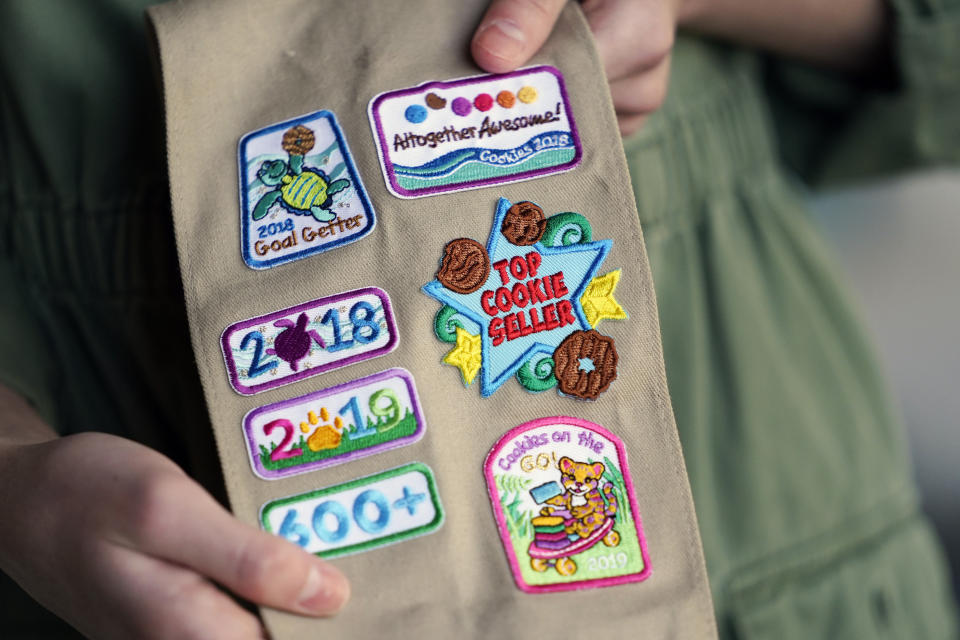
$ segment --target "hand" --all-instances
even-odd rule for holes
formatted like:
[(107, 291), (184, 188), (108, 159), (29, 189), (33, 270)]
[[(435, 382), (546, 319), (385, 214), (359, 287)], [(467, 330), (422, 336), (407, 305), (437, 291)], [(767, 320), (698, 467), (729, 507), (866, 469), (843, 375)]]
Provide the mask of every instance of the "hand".
[[(647, 117), (661, 106), (667, 95), (671, 53), (678, 19), (681, 9), (681, 0), (583, 0), (582, 7), (594, 35), (601, 60), (607, 76), (621, 134), (626, 136), (639, 129)], [(473, 37), (471, 48), (476, 63), (488, 72), (501, 73), (515, 69), (528, 61), (545, 42), (567, 0), (493, 0)]]
[(0, 523), (0, 566), (32, 596), (91, 638), (154, 638), (241, 639), (266, 637), (258, 620), (217, 587), (215, 583), (252, 602), (309, 616), (330, 615), (342, 607), (349, 595), (349, 585), (339, 571), (288, 542), (237, 521), (171, 461), (151, 449), (118, 437), (103, 434), (87, 433), (30, 445), (6, 446), (0, 449), (0, 502), (5, 508)]

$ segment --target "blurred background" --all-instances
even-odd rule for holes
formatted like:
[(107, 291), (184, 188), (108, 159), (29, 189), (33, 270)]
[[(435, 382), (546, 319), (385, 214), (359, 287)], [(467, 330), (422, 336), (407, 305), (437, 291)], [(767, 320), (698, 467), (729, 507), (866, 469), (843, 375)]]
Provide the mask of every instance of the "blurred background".
[(818, 194), (812, 201), (815, 216), (842, 267), (884, 365), (887, 378), (904, 419), (926, 512), (931, 516), (949, 555), (956, 594), (960, 594), (960, 393), (960, 219), (960, 170), (925, 172), (863, 186)]

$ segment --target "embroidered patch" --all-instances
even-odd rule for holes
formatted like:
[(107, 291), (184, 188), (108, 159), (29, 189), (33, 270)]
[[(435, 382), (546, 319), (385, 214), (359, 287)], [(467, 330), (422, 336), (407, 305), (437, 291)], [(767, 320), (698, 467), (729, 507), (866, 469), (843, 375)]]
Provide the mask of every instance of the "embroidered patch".
[(555, 67), (539, 66), (500, 75), (485, 75), (442, 82), (430, 82), (412, 88), (381, 93), (369, 103), (369, 116), (388, 190), (402, 198), (411, 198), (523, 180), (572, 169), (579, 164), (582, 154), (579, 138), (567, 96), (562, 74)]
[(528, 422), (510, 431), (497, 442), (486, 458), (484, 471), (496, 521), (516, 583), (525, 592), (549, 592), (599, 587), (644, 580), (650, 575), (651, 567), (633, 486), (626, 463), (626, 451), (620, 439), (599, 425), (573, 417), (550, 417)]
[(245, 417), (243, 423), (252, 467), (255, 474), (264, 479), (276, 479), (342, 463), (379, 452), (411, 444), (422, 437), (425, 425), (412, 375), (404, 369), (394, 368), (340, 385), (252, 410)]
[(246, 264), (255, 269), (264, 269), (331, 249), (358, 240), (371, 232), (375, 225), (375, 213), (363, 186), (342, 132), (333, 113), (323, 110), (283, 122), (246, 134), (239, 142), (240, 197), (241, 201), (241, 251)]
[(260, 519), (263, 529), (294, 542), (309, 552), (325, 558), (360, 552), (434, 532), (443, 524), (444, 514), (432, 470), (424, 464), (415, 462), (400, 467), (326, 488), (268, 502), (261, 509)]
[(624, 319), (628, 316), (613, 296), (621, 275), (619, 270), (595, 277), (613, 243), (609, 240), (593, 241), (591, 225), (581, 214), (566, 212), (547, 217), (540, 206), (531, 202), (512, 203), (500, 198), (486, 247), (469, 238), (454, 239), (446, 245), (435, 280), (424, 285), (423, 291), (444, 304), (435, 317), (435, 332), (441, 340), (455, 344), (442, 361), (459, 368), (465, 384), (470, 385), (479, 373), (482, 396), (488, 397), (513, 374), (528, 391), (540, 392), (556, 386), (562, 394), (594, 401), (617, 377), (618, 356), (613, 339), (594, 330), (602, 319)]
[(374, 287), (368, 287), (321, 298), (289, 308), (235, 323), (226, 328), (221, 337), (221, 346), (231, 385), (239, 394), (250, 395), (388, 353), (397, 346), (398, 336), (389, 298), (384, 290)]

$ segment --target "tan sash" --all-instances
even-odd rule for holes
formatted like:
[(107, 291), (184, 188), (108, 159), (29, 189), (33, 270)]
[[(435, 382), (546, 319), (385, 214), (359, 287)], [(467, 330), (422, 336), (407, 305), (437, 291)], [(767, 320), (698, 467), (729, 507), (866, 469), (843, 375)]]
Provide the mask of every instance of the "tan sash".
[[(332, 620), (313, 620), (269, 610), (262, 613), (276, 639), (316, 637), (381, 638), (596, 637), (713, 638), (716, 634), (697, 525), (666, 384), (653, 284), (608, 89), (586, 22), (575, 3), (566, 8), (546, 46), (530, 64), (549, 64), (562, 71), (584, 154), (577, 168), (532, 180), (404, 200), (387, 191), (368, 119), (368, 102), (382, 92), (479, 74), (468, 55), (468, 42), (486, 4), (480, 0), (404, 2), (291, 0), (185, 0), (156, 7), (150, 13), (159, 45), (165, 101), (172, 205), (192, 339), (233, 511), (239, 519), (258, 526), (261, 507), (270, 500), (327, 487), (417, 461), (432, 468), (446, 515), (441, 528), (427, 535), (331, 560), (351, 578), (354, 597), (344, 612)], [(579, 212), (591, 222), (594, 240), (614, 240), (597, 276), (622, 269), (615, 297), (630, 319), (604, 321), (597, 330), (616, 341), (617, 377), (594, 402), (571, 398), (550, 390), (535, 395), (511, 378), (486, 399), (441, 359), (454, 347), (434, 336), (435, 315), (442, 305), (420, 290), (435, 277), (445, 244), (458, 237), (486, 243), (499, 199), (537, 202), (547, 214)], [(529, 594), (517, 587), (495, 518), (482, 465), (501, 436), (517, 426), (550, 416), (569, 416), (601, 426), (622, 439), (628, 458), (626, 485), (632, 485), (649, 562), (642, 580), (588, 589)], [(240, 253), (237, 144), (245, 133), (325, 108), (336, 115), (378, 219), (368, 236), (335, 249), (262, 271), (246, 267)], [(281, 479), (264, 480), (253, 473), (242, 426), (245, 414), (258, 407), (368, 376), (392, 367), (406, 368), (416, 381), (427, 427), (423, 438), (412, 444)], [(390, 296), (400, 340), (393, 352), (246, 397), (231, 389), (220, 348), (221, 333), (232, 323), (364, 286), (381, 288)], [(584, 508), (584, 498), (574, 497), (568, 508)], [(587, 579), (590, 569), (584, 561), (576, 570)], [(536, 455), (523, 464), (536, 468)]]

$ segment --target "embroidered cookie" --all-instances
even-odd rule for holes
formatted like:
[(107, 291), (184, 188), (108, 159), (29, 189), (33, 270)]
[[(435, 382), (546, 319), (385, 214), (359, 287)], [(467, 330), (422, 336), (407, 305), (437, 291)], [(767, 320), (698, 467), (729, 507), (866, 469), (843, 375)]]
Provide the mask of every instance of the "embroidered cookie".
[(405, 199), (523, 180), (572, 169), (580, 163), (582, 150), (560, 70), (549, 66), (539, 66), (500, 75), (487, 75), (440, 82), (429, 82), (416, 87), (382, 93), (369, 102), (369, 115), (387, 187), (394, 194)]
[(470, 238), (453, 239), (445, 247), (436, 279), (423, 287), (423, 291), (444, 305), (436, 314), (434, 329), (439, 339), (454, 344), (442, 362), (458, 367), (465, 385), (480, 377), (481, 396), (488, 397), (513, 375), (529, 391), (542, 391), (555, 387), (563, 394), (594, 401), (617, 377), (618, 358), (613, 338), (593, 330), (602, 319), (626, 319), (626, 314), (613, 296), (621, 271), (595, 276), (612, 246), (611, 240), (593, 241), (590, 223), (581, 214), (566, 212), (547, 217), (540, 205), (526, 201), (514, 203), (502, 198), (498, 202), (486, 248)]
[(315, 138), (314, 131), (302, 124), (297, 124), (284, 132), (281, 143), (282, 149), (292, 156), (305, 156), (315, 147)]
[(397, 346), (398, 336), (389, 297), (382, 289), (369, 287), (325, 297), (271, 313), (234, 323), (225, 329), (221, 337), (221, 346), (231, 386), (240, 394), (249, 395), (316, 375), (323, 372), (389, 353)]
[(342, 463), (383, 451), (411, 444), (423, 436), (425, 425), (412, 375), (404, 369), (394, 368), (340, 385), (254, 409), (245, 416), (243, 423), (251, 465), (255, 474), (263, 479), (276, 479)]
[(375, 214), (335, 116), (329, 111), (319, 111), (245, 134), (239, 144), (241, 219), (241, 248), (244, 261), (253, 269), (263, 269), (335, 248), (362, 238), (375, 228)]
[(618, 355), (612, 338), (603, 335), (594, 330), (588, 331), (576, 331), (563, 340), (553, 353), (554, 371), (560, 393), (586, 399), (596, 399), (600, 393), (606, 390), (617, 375)]
[(497, 526), (515, 580), (520, 589), (532, 593), (591, 588), (641, 581), (650, 575), (651, 567), (632, 481), (627, 465), (626, 451), (621, 440), (599, 425), (574, 417), (551, 417), (527, 422), (504, 435), (491, 450), (484, 464), (484, 472)]
[(432, 470), (424, 464), (415, 462), (393, 469), (326, 488), (268, 502), (261, 508), (260, 519), (262, 528), (294, 542), (309, 552), (325, 558), (335, 557), (368, 550), (434, 532), (443, 524), (444, 514)]
[(486, 282), (490, 273), (490, 261), (485, 248), (476, 241), (465, 238), (461, 238), (449, 242), (444, 249), (444, 255), (436, 278), (447, 288), (458, 293), (467, 294), (477, 290)]
[(430, 92), (425, 97), (425, 101), (428, 107), (432, 109), (438, 110), (442, 109), (446, 106), (447, 102), (446, 100), (440, 97), (436, 93)]
[(531, 202), (520, 202), (510, 206), (504, 218), (501, 231), (506, 239), (514, 245), (526, 246), (534, 244), (540, 240), (545, 230), (546, 220), (542, 209), (537, 205)]

